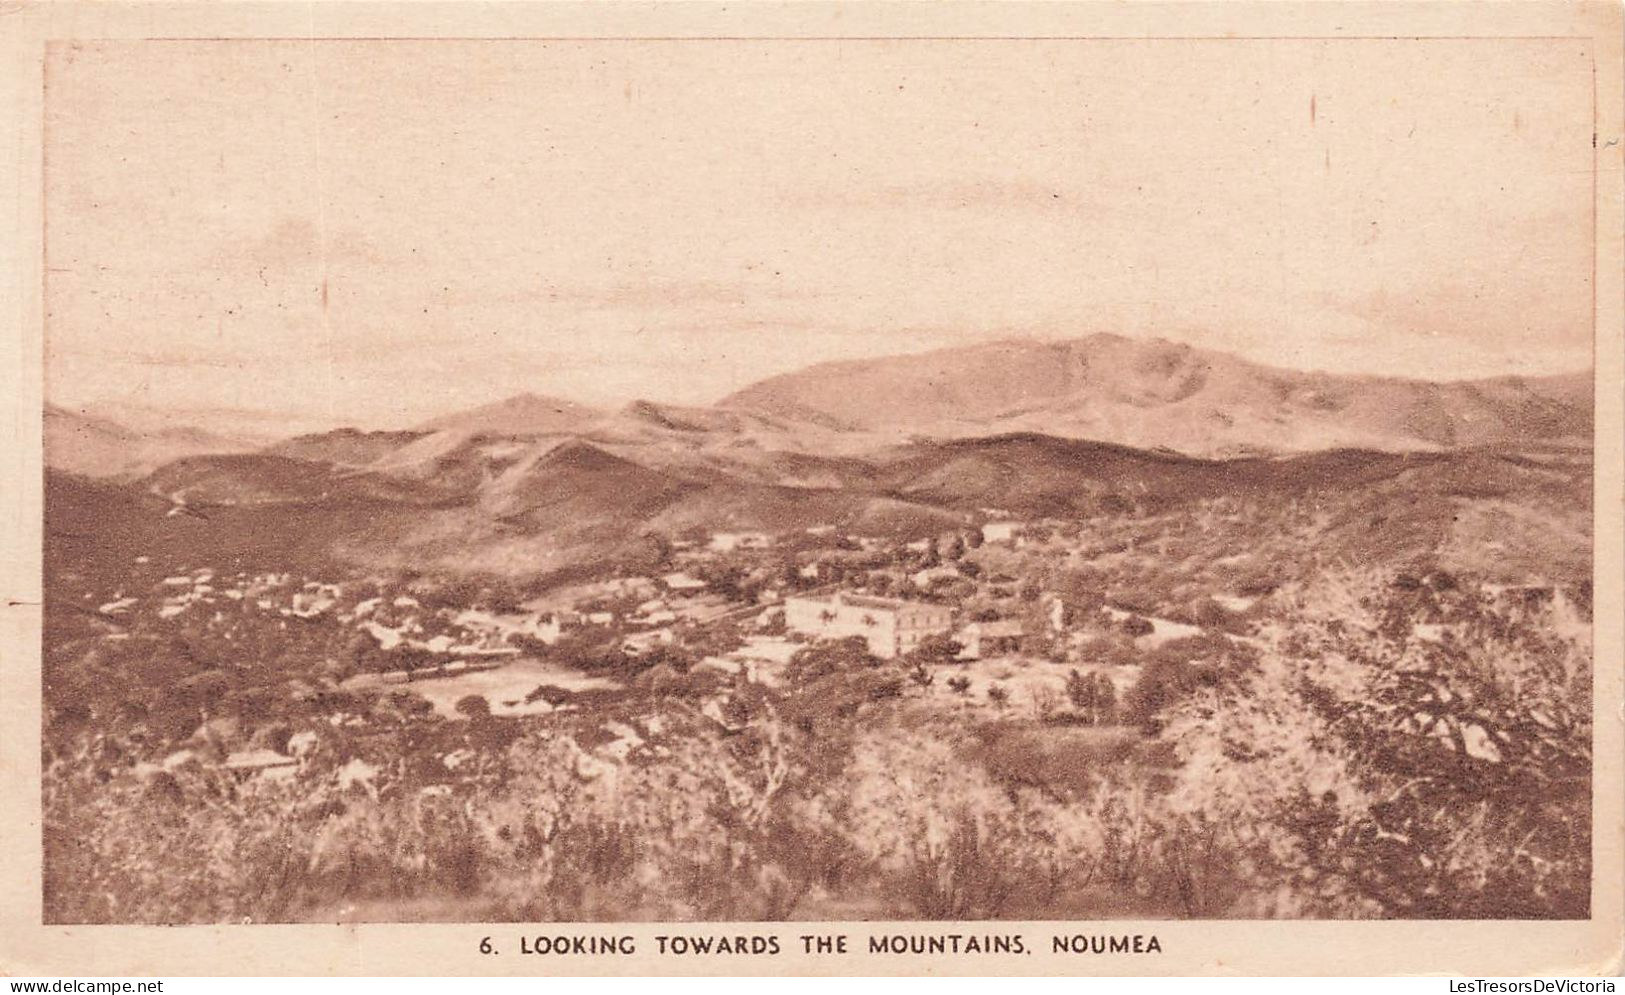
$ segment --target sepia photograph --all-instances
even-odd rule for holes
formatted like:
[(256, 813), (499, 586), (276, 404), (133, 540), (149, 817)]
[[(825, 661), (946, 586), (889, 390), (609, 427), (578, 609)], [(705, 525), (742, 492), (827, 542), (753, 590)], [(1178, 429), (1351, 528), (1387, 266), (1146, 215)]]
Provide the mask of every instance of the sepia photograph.
[[(1598, 473), (1617, 475), (1619, 441), (1596, 436), (1619, 328), (1598, 325), (1599, 153), (1598, 57), (1590, 34), (1114, 36), (699, 35), (195, 37), (157, 25), (144, 36), (48, 37), (39, 54), (41, 278), (37, 892), (28, 899), (47, 926), (473, 923), (587, 924), (574, 952), (616, 954), (615, 924), (888, 923), (882, 953), (1031, 953), (1040, 943), (1006, 924), (1066, 923), (1071, 953), (1158, 950), (1158, 921), (1588, 921), (1619, 884), (1598, 878), (1594, 762), (1598, 654)], [(689, 930), (701, 952), (777, 953), (779, 941)]]

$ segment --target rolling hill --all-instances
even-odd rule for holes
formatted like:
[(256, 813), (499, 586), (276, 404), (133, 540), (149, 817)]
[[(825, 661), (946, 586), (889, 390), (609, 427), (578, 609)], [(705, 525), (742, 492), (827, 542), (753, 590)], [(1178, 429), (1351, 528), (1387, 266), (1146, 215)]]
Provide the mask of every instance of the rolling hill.
[(1408, 492), (1414, 501), (1428, 495), (1452, 498), (1536, 498), (1550, 508), (1590, 509), (1590, 454), (1584, 449), (1554, 449), (1537, 458), (1521, 451), (1481, 449), (1440, 452), (1391, 452), (1345, 449), (1271, 457), (1208, 458), (1030, 434), (909, 444), (887, 457), (876, 486), (902, 497), (944, 507), (963, 508), (994, 507), (1025, 515), (1070, 517), (1130, 510), (1152, 513), (1203, 500), (1225, 497), (1266, 501), (1301, 498), (1337, 503), (1349, 494), (1385, 491), (1391, 499)]
[(449, 431), (502, 436), (531, 436), (573, 433), (602, 418), (606, 412), (570, 400), (529, 393), (525, 393), (489, 404), (439, 417), (417, 426), (415, 430), (422, 433)]
[(346, 427), (327, 432), (304, 434), (272, 445), (261, 451), (271, 454), (329, 463), (337, 466), (362, 467), (379, 460), (422, 437), (424, 433), (413, 431), (367, 431)]
[[(1171, 343), (1098, 336), (1062, 343), (1011, 342), (858, 363), (828, 364), (762, 382), (708, 408), (637, 402), (611, 412), (525, 394), (398, 432), (334, 429), (243, 451), (230, 441), (184, 430), (136, 431), (106, 419), (47, 408), (48, 522), (104, 517), (98, 534), (150, 553), (173, 541), (203, 562), (210, 550), (272, 566), (282, 557), (323, 558), (359, 566), (533, 575), (648, 560), (659, 540), (694, 529), (787, 531), (826, 524), (859, 534), (917, 538), (972, 524), (993, 508), (1025, 517), (1153, 516), (1219, 497), (1257, 505), (1303, 502), (1325, 520), (1327, 548), (1355, 558), (1450, 548), (1463, 562), (1494, 555), (1533, 565), (1554, 554), (1536, 526), (1543, 520), (1561, 535), (1567, 569), (1582, 571), (1591, 509), (1590, 378), (1511, 378), (1442, 384), (1285, 371)], [(95, 530), (50, 530), (48, 542), (94, 543)], [(176, 502), (206, 511), (206, 518), (173, 514)]]
[[(361, 566), (530, 576), (648, 559), (653, 536), (675, 537), (691, 529), (789, 531), (826, 524), (860, 535), (917, 538), (969, 526), (993, 508), (1018, 516), (1085, 520), (1101, 516), (1168, 514), (1215, 498), (1258, 509), (1293, 504), (1321, 510), (1326, 528), (1314, 554), (1388, 560), (1449, 548), (1458, 563), (1512, 558), (1532, 569), (1544, 559), (1583, 572), (1590, 515), (1591, 454), (1587, 448), (1485, 449), (1401, 453), (1343, 449), (1273, 457), (1208, 458), (1030, 434), (906, 443), (860, 459), (816, 461), (799, 469), (809, 478), (795, 486), (761, 481), (755, 474), (729, 475), (707, 461), (703, 472), (671, 473), (580, 439), (460, 441), (455, 475), (410, 476), (270, 454), (189, 457), (169, 464), (134, 486), (52, 472), (49, 476), (48, 545), (113, 546), (208, 563), (212, 554), (275, 569), (290, 569), (290, 558)], [(205, 512), (200, 518), (168, 514), (177, 500)], [(778, 453), (787, 473), (803, 456)], [(502, 446), (501, 460), (481, 447)], [(62, 528), (63, 520), (95, 524)], [(1553, 528), (1567, 539), (1543, 538)]]
[(1397, 451), (1586, 440), (1592, 431), (1589, 374), (1438, 383), (1383, 377), (1338, 375), (1278, 369), (1182, 344), (1101, 334), (1067, 342), (1013, 341), (871, 360), (826, 363), (759, 382), (722, 400), (722, 408), (785, 418), (819, 419), (855, 430), (940, 438), (960, 438), (1027, 432), (1208, 455), (1360, 448)]
[(377, 501), (406, 505), (428, 505), (448, 502), (447, 494), (423, 483), (366, 471), (345, 470), (328, 463), (266, 453), (191, 456), (165, 464), (140, 482), (145, 491), (190, 506), (242, 506), (284, 504), (320, 505), (348, 501)]
[(607, 519), (630, 525), (638, 523), (671, 501), (687, 487), (683, 481), (614, 455), (582, 441), (574, 440), (531, 450), (480, 490), (480, 507), (495, 518), (512, 522), (525, 522), (543, 527), (565, 527), (575, 522), (589, 522)]
[(195, 455), (246, 452), (256, 448), (259, 442), (214, 433), (190, 426), (174, 425), (146, 430), (139, 430), (87, 411), (78, 411), (47, 404), (44, 411), (44, 454), (47, 465), (85, 476), (129, 480), (138, 478), (172, 460)]

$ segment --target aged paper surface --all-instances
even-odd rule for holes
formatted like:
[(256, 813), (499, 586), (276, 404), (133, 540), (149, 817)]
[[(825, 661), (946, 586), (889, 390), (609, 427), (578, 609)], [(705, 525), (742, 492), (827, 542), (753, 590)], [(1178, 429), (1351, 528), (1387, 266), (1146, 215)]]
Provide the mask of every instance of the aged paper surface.
[(0, 746), (4, 772), (0, 969), (12, 974), (947, 973), (1592, 973), (1618, 970), (1621, 932), (1621, 26), (1619, 6), (1574, 4), (277, 5), (5, 5), (5, 152), (6, 440)]

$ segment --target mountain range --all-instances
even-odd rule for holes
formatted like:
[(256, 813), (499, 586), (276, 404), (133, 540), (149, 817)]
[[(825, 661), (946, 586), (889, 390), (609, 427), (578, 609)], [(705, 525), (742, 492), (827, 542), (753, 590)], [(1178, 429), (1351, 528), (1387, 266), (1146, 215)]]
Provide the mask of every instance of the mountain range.
[(225, 434), (184, 423), (152, 424), (140, 428), (87, 409), (75, 410), (47, 403), (43, 414), (45, 460), (48, 467), (91, 477), (130, 479), (140, 477), (173, 460), (196, 455), (247, 452), (267, 444), (264, 437)]
[(1445, 382), (1293, 371), (1253, 363), (1229, 354), (1168, 342), (1102, 334), (1065, 342), (1012, 341), (874, 360), (831, 362), (763, 381), (723, 399), (721, 408), (825, 422), (860, 431), (899, 431), (921, 436), (955, 438), (1026, 432), (1215, 456), (1353, 447), (1395, 451), (1588, 439), (1591, 431), (1590, 374)]
[[(182, 541), (215, 552), (252, 548), (272, 557), (294, 548), (370, 565), (511, 574), (553, 572), (647, 554), (650, 541), (697, 528), (787, 530), (828, 523), (856, 532), (920, 535), (968, 525), (992, 507), (1020, 515), (1076, 517), (1125, 511), (1153, 513), (1194, 501), (1236, 494), (1264, 501), (1348, 502), (1353, 494), (1404, 495), (1427, 506), (1405, 529), (1444, 543), (1464, 500), (1589, 508), (1590, 378), (1580, 375), (1445, 383), (1293, 372), (1167, 342), (1095, 336), (1062, 343), (1009, 342), (868, 361), (826, 364), (763, 381), (706, 408), (635, 402), (613, 411), (530, 393), (393, 432), (336, 428), (266, 444), (170, 427), (141, 432), (92, 415), (47, 408), (48, 511), (92, 521), (95, 507), (138, 519), (111, 530), (138, 544)], [(1349, 543), (1369, 543), (1368, 522), (1350, 529)], [(201, 510), (201, 516), (167, 514), (175, 505)]]
[[(1357, 448), (1396, 452), (1547, 443), (1588, 445), (1593, 426), (1590, 373), (1441, 382), (1288, 370), (1170, 341), (1099, 334), (1066, 342), (1007, 341), (914, 354), (820, 364), (755, 383), (706, 408), (635, 401), (615, 411), (530, 392), (386, 433), (339, 429), (279, 441), (270, 452), (358, 466), (383, 458), (408, 463), (417, 455), (440, 457), (470, 439), (579, 436), (613, 446), (669, 445), (720, 455), (731, 448), (854, 456), (908, 440), (973, 438), (1028, 433), (1217, 457)], [(151, 412), (125, 418), (96, 409), (77, 412), (47, 405), (47, 463), (92, 476), (125, 476), (182, 456), (261, 450), (267, 437), (250, 431), (159, 422)], [(394, 451), (417, 442), (420, 453)]]

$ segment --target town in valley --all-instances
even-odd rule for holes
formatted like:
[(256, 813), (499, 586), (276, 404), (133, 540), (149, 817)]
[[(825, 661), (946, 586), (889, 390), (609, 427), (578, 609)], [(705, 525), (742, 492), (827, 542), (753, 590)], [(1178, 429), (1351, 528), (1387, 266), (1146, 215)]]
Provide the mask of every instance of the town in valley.
[[(936, 919), (1444, 914), (1472, 895), (1527, 915), (1572, 914), (1586, 901), (1584, 822), (1552, 813), (1588, 799), (1590, 455), (1566, 383), (1509, 381), (1464, 388), (1435, 418), (1483, 437), (1466, 446), (1407, 436), (1417, 411), (1361, 427), (1407, 445), (1269, 452), (1242, 432), (1216, 433), (1201, 456), (1025, 431), (891, 435), (782, 402), (786, 384), (707, 410), (639, 403), (611, 412), (526, 396), (406, 431), (332, 430), (249, 447), (135, 432), (89, 414), (51, 409), (47, 429), (65, 464), (48, 476), (46, 672), (47, 908), (63, 921), (351, 920), (472, 917), (516, 920), (838, 918)], [(1127, 355), (1153, 397), (1167, 381), (1294, 377), (1181, 346), (1107, 338), (1050, 348), (1061, 361)], [(1324, 380), (1285, 394), (1274, 417), (1325, 418), (1351, 388)], [(1463, 810), (1499, 813), (1481, 830), (1504, 843), (1442, 857)], [(1409, 405), (1438, 405), (1437, 390), (1397, 382), (1386, 387)]]

